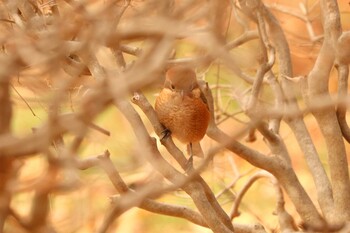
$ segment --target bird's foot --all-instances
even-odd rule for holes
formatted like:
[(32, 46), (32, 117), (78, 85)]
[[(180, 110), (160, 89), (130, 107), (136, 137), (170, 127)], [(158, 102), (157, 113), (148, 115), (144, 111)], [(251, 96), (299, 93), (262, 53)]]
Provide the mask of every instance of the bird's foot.
[(160, 141), (162, 141), (167, 138), (171, 135), (171, 131), (169, 129), (165, 129), (161, 132)]

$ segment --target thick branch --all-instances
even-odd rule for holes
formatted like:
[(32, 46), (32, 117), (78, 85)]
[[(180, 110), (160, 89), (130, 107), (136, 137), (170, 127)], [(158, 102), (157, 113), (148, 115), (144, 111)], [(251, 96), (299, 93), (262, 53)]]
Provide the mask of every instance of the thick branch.
[[(323, 211), (326, 215), (331, 213), (332, 201), (332, 192), (330, 183), (318, 155), (305, 124), (301, 117), (295, 117), (285, 119), (293, 131), (300, 146), (304, 154), (308, 166), (310, 170), (316, 185), (319, 202)], [(281, 27), (275, 17), (262, 5), (260, 9), (263, 13), (269, 29), (269, 35), (273, 44), (275, 47), (277, 55), (279, 68), (281, 84), (287, 106), (285, 107), (292, 111), (299, 111), (299, 107), (296, 101), (293, 81), (283, 78), (284, 76), (292, 77), (292, 66), (290, 53), (288, 44)]]
[[(347, 97), (348, 87), (349, 66), (350, 60), (350, 48), (349, 50), (350, 42), (350, 32), (344, 32), (339, 38), (336, 45), (336, 67), (338, 71), (338, 99), (341, 100)], [(340, 127), (344, 138), (350, 143), (350, 129), (348, 124), (346, 120), (346, 116), (347, 106), (343, 104), (339, 104), (337, 107), (337, 115)]]
[[(349, 68), (347, 64), (340, 64), (337, 66), (338, 74), (338, 84), (339, 82), (338, 89), (338, 97), (340, 100), (347, 97), (348, 82)], [(346, 115), (347, 109), (346, 105), (340, 103), (337, 107), (337, 116), (340, 128), (343, 136), (347, 141), (349, 144), (350, 142), (350, 129), (348, 124), (346, 120)]]
[[(332, 183), (335, 208), (336, 213), (333, 213), (332, 220), (335, 221), (342, 221), (350, 219), (350, 186), (348, 166), (344, 142), (343, 143), (342, 134), (334, 108), (326, 112), (322, 111), (314, 111), (313, 113), (318, 123), (326, 142)], [(335, 49), (336, 43), (341, 32), (340, 17), (337, 2), (332, 0), (322, 0), (321, 5), (323, 20), (323, 24), (325, 35), (323, 44), (314, 66), (310, 73), (308, 78), (309, 94), (309, 104), (317, 100), (318, 96), (322, 95), (324, 96), (329, 95), (328, 90), (328, 83), (330, 74), (335, 58)], [(340, 215), (342, 219), (338, 219)]]

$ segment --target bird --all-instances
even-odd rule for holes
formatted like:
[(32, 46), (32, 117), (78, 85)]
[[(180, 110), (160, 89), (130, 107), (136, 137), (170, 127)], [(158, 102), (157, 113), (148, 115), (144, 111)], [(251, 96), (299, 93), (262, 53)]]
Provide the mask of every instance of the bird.
[(170, 130), (170, 134), (181, 142), (187, 145), (187, 150), (189, 154), (189, 158), (187, 164), (188, 168), (193, 168), (193, 155), (203, 157), (203, 152), (199, 143), (205, 135), (210, 121), (210, 113), (207, 101), (203, 93), (199, 87), (195, 71), (190, 67), (178, 65), (170, 68), (166, 72), (164, 86), (157, 97), (155, 103), (155, 108), (159, 121), (166, 129), (165, 136)]

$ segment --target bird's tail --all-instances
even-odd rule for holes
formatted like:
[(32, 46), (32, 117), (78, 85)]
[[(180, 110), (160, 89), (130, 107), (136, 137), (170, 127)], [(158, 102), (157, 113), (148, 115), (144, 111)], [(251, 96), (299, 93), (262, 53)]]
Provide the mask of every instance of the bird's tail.
[[(199, 142), (195, 142), (197, 143), (192, 143), (192, 150), (193, 156), (202, 157), (204, 157), (204, 153)], [(190, 144), (188, 144), (187, 147), (187, 153), (190, 154)]]

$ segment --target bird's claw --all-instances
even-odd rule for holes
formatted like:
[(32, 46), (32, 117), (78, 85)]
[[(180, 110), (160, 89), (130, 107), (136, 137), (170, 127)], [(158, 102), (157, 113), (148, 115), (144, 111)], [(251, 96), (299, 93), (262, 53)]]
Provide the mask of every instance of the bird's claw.
[(167, 138), (171, 135), (171, 131), (168, 129), (164, 129), (161, 133), (160, 141), (162, 141)]

